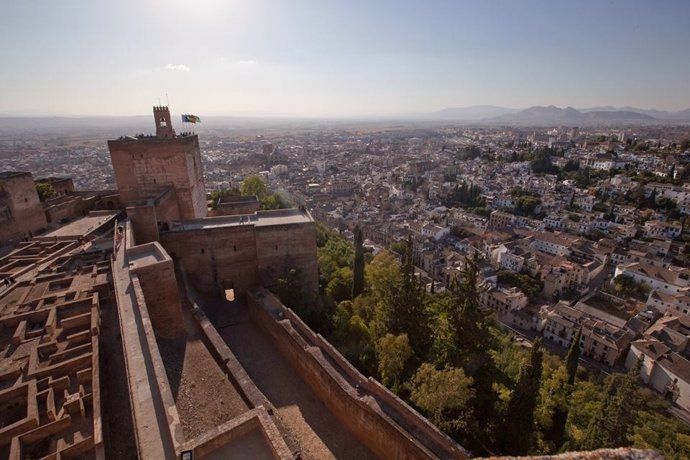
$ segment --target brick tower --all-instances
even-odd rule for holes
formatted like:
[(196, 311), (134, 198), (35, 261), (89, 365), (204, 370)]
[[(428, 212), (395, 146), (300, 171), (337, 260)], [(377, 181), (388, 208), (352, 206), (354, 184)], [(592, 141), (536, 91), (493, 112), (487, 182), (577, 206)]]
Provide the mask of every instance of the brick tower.
[(156, 125), (156, 138), (174, 138), (176, 135), (171, 122), (170, 112), (168, 106), (154, 106), (153, 109), (154, 117)]
[[(152, 217), (154, 223), (180, 219), (189, 219), (207, 217), (207, 207), (202, 165), (198, 137), (194, 135), (177, 136), (172, 126), (169, 108), (165, 106), (155, 106), (153, 110), (156, 132), (156, 136), (124, 136), (118, 139), (108, 141), (111, 158), (121, 199), (128, 206), (141, 205), (141, 201), (155, 199), (156, 215)], [(165, 194), (170, 189), (173, 193)]]

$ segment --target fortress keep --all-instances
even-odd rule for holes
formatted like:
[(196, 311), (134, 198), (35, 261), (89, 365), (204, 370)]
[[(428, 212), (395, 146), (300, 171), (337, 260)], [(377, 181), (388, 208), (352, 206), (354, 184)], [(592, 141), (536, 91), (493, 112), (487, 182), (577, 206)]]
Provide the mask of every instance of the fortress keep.
[[(207, 217), (207, 205), (198, 135), (175, 135), (168, 107), (153, 107), (156, 136), (123, 137), (108, 142), (118, 187), (132, 225), (137, 245), (157, 241), (189, 271), (191, 283), (203, 292), (222, 292), (232, 288), (235, 295), (243, 296), (252, 288), (270, 286), (290, 269), (296, 269), (300, 273), (304, 297), (311, 300), (317, 299), (318, 285), (314, 220), (305, 210), (254, 211), (243, 215), (226, 215), (218, 217)], [(236, 208), (236, 214), (246, 208)]]
[(177, 136), (172, 126), (168, 107), (154, 107), (154, 120), (156, 124), (156, 136), (126, 136), (108, 142), (112, 162), (122, 201), (130, 205), (137, 201), (155, 198), (171, 190), (175, 198), (165, 217), (187, 219), (206, 217), (207, 213), (206, 196), (198, 137), (194, 135)]

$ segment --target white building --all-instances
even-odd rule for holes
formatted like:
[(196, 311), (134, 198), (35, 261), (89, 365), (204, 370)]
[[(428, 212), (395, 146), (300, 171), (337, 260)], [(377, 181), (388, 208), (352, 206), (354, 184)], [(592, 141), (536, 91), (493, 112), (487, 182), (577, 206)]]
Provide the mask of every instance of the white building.
[(650, 220), (644, 223), (644, 229), (645, 237), (650, 238), (672, 238), (670, 239), (678, 238), (682, 232), (682, 224), (678, 222), (667, 222), (656, 220)]
[(562, 256), (567, 256), (571, 254), (571, 250), (570, 247), (580, 239), (561, 233), (539, 232), (535, 232), (531, 246), (534, 249), (548, 254)]
[(632, 368), (642, 356), (643, 360), (639, 375), (645, 383), (653, 387), (656, 391), (686, 410), (690, 410), (690, 362), (680, 354), (672, 350), (665, 344), (654, 338), (648, 337), (632, 342), (625, 364), (628, 369)]
[(664, 294), (671, 294), (675, 295), (681, 292), (687, 292), (690, 285), (690, 269), (674, 266), (662, 267), (664, 266), (656, 266), (641, 262), (635, 262), (616, 266), (614, 278), (620, 275), (625, 275), (631, 277), (636, 283), (644, 283), (650, 287), (652, 291), (656, 290)]

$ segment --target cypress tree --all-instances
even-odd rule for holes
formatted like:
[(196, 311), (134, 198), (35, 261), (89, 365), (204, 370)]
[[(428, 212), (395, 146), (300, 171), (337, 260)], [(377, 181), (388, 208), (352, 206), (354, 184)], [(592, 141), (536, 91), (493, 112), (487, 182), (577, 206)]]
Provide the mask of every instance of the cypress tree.
[(381, 334), (390, 333), (394, 335), (407, 334), (411, 346), (416, 353), (409, 361), (410, 371), (426, 359), (431, 344), (432, 334), (430, 322), (431, 318), (425, 303), (426, 292), (424, 284), (415, 274), (412, 240), (408, 238), (407, 247), (400, 273), (400, 278), (396, 280), (394, 288), (390, 292), (390, 297), (384, 301), (386, 313), (382, 316), (383, 321)]
[(647, 200), (647, 207), (653, 209), (657, 208), (656, 207), (656, 200), (657, 192), (655, 187), (650, 194), (650, 195)]
[(452, 336), (443, 360), (453, 367), (463, 368), (466, 374), (472, 377), (475, 394), (472, 405), (472, 419), (468, 428), (467, 438), (461, 439), (465, 446), (476, 452), (488, 452), (495, 447), (498, 429), (497, 424), (497, 407), (498, 395), (492, 385), (498, 378), (499, 373), (490, 353), (494, 346), (493, 338), (487, 319), (487, 314), (480, 309), (480, 290), (477, 285), (479, 274), (479, 256), (475, 254), (473, 258), (467, 258), (460, 277), (451, 287), (452, 299), (450, 303), (447, 317)]
[(568, 385), (573, 385), (575, 381), (576, 375), (580, 354), (580, 348), (579, 343), (581, 339), (581, 329), (579, 329), (574, 337), (569, 349), (566, 359), (566, 369), (568, 373)]
[(361, 294), (364, 288), (364, 266), (363, 243), (362, 230), (356, 226), (354, 234), (354, 243), (355, 249), (353, 271), (352, 300), (354, 300), (357, 296)]
[(614, 447), (611, 443), (611, 439), (609, 435), (611, 420), (611, 408), (613, 407), (617, 392), (617, 387), (620, 382), (620, 377), (617, 375), (610, 379), (606, 387), (604, 400), (601, 407), (591, 420), (586, 433), (583, 439), (580, 447), (584, 450), (594, 450), (603, 447)]
[[(490, 333), (486, 319), (486, 315), (480, 308), (480, 291), (477, 284), (479, 274), (478, 257), (466, 258), (465, 265), (459, 278), (452, 287), (453, 300), (448, 318), (453, 334), (454, 343), (449, 358), (450, 364), (455, 367), (467, 367), (468, 363), (476, 360), (478, 356), (488, 352)], [(473, 374), (470, 369), (466, 369), (469, 375)]]
[(641, 360), (624, 375), (615, 375), (610, 379), (606, 389), (606, 395), (600, 409), (591, 420), (581, 446), (585, 450), (592, 450), (605, 447), (622, 447), (630, 444), (628, 436), (634, 423), (637, 411), (635, 393), (638, 387), (639, 375)]
[(521, 368), (519, 379), (509, 401), (505, 420), (504, 451), (512, 455), (527, 455), (533, 447), (535, 430), (534, 413), (537, 405), (537, 401), (541, 380), (543, 359), (542, 338), (535, 341), (527, 361)]
[[(580, 348), (579, 344), (581, 337), (581, 329), (578, 329), (570, 346), (566, 359), (567, 381), (567, 385), (564, 391), (566, 392), (566, 400), (569, 400), (575, 380), (580, 354)], [(552, 425), (547, 437), (552, 441), (557, 450), (563, 445), (564, 441), (566, 425), (569, 411), (568, 408), (556, 407), (552, 419)]]

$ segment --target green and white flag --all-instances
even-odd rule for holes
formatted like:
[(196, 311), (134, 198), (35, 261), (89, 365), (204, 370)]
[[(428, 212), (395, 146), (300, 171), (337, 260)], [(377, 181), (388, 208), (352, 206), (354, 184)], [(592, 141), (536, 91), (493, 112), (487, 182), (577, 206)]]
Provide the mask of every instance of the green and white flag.
[(187, 114), (183, 114), (181, 115), (182, 119), (182, 123), (200, 123), (200, 117), (199, 117), (195, 115)]

